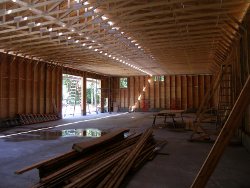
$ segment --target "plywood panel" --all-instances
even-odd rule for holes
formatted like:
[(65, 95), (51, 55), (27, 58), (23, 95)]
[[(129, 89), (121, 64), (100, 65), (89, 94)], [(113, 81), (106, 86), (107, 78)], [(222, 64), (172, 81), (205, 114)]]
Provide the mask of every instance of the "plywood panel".
[(171, 102), (170, 104), (171, 94), (171, 87), (170, 76), (166, 76), (166, 108), (169, 109), (171, 108)]
[[(0, 118), (14, 117), (19, 113), (44, 113), (46, 110), (46, 113), (53, 113), (52, 98), (56, 96), (57, 100), (57, 108), (61, 110), (61, 96), (58, 97), (56, 92), (58, 91), (61, 93), (61, 77), (62, 73), (55, 70), (51, 74), (46, 77), (46, 73), (45, 68), (46, 63), (42, 62), (32, 61), (32, 60), (19, 57), (15, 57), (10, 55), (1, 55), (0, 63), (1, 67), (0, 72), (0, 110), (1, 108)], [(54, 84), (57, 80), (60, 85)], [(47, 100), (45, 100), (45, 96), (47, 96)], [(45, 110), (45, 106), (49, 107)], [(46, 90), (46, 85), (48, 87)], [(47, 82), (44, 81), (47, 79)], [(45, 90), (47, 93), (46, 95)]]
[(141, 94), (141, 99), (139, 105), (140, 103), (140, 109), (144, 108), (144, 96), (143, 92), (144, 82), (144, 77), (142, 76), (138, 77), (140, 78), (139, 85), (139, 97)]
[(181, 85), (181, 77), (182, 76), (178, 75), (175, 77), (176, 83), (176, 87), (175, 85), (176, 89), (176, 93), (175, 91), (176, 97), (176, 109), (181, 109), (181, 98), (182, 92), (181, 88), (182, 90)]
[(193, 76), (193, 95), (194, 107), (196, 108), (200, 107), (198, 106), (199, 104), (198, 103), (199, 99), (198, 90), (199, 92), (198, 77), (197, 76)]
[(187, 98), (188, 108), (193, 108), (193, 95), (192, 88), (193, 90), (192, 85), (192, 76), (187, 76)]
[(151, 108), (150, 103), (150, 81), (149, 83), (150, 78), (149, 77), (145, 77), (145, 87), (146, 85), (145, 94), (145, 99), (147, 104), (147, 108), (150, 109)]
[(7, 118), (8, 116), (8, 110), (7, 112), (6, 108), (9, 104), (9, 102), (8, 98), (2, 98), (2, 109), (1, 107), (2, 113), (2, 118)]
[(172, 75), (170, 77), (170, 109), (176, 109), (176, 88), (175, 86), (176, 82), (175, 77), (176, 76)]
[(33, 73), (33, 113), (37, 114), (38, 112), (38, 105), (37, 101), (38, 95), (37, 89), (38, 91), (38, 69), (37, 71), (38, 67), (38, 61), (35, 65)]
[(181, 109), (185, 109), (183, 110), (187, 109), (187, 89), (186, 76), (181, 76)]
[(160, 103), (159, 98), (160, 100), (159, 91), (159, 81), (154, 81), (154, 87), (155, 101), (155, 107), (154, 108), (158, 109), (160, 107)]
[(130, 105), (133, 106), (134, 104), (134, 77), (130, 77), (129, 80), (129, 89), (130, 87), (129, 92), (129, 97)]
[(150, 106), (153, 110), (155, 107), (155, 98), (154, 87), (155, 89), (154, 84), (155, 84), (153, 80), (151, 78), (150, 85)]
[(128, 94), (128, 89), (125, 89), (124, 92), (124, 108), (128, 108), (129, 104), (128, 103), (128, 97), (129, 99)]
[(161, 109), (165, 109), (165, 103), (166, 105), (165, 100), (165, 78), (164, 81), (160, 81), (160, 92), (159, 90), (160, 94), (160, 107)]

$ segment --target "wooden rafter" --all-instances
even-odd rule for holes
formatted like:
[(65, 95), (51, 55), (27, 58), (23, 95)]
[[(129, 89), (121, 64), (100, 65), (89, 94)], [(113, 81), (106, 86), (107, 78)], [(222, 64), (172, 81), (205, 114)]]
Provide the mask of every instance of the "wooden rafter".
[[(38, 59), (70, 65), (75, 68), (96, 71), (95, 66), (99, 64), (108, 68), (99, 71), (108, 74), (114, 74), (114, 68), (117, 75), (145, 74), (142, 69), (151, 75), (169, 73), (168, 67), (172, 67), (172, 71), (177, 74), (182, 73), (184, 68), (189, 67), (188, 73), (211, 73), (212, 70), (204, 66), (204, 70), (199, 69), (192, 65), (199, 62), (213, 67), (223, 63), (235, 38), (241, 37), (238, 31), (241, 22), (249, 6), (249, 2), (242, 0), (235, 1), (231, 0), (222, 1), (210, 0), (175, 0), (169, 1), (161, 0), (151, 1), (115, 0), (52, 0), (48, 1), (42, 0), (2, 0), (0, 4), (0, 48), (4, 50), (33, 57)], [(147, 68), (154, 64), (154, 69)], [(131, 65), (137, 66), (136, 70)]]

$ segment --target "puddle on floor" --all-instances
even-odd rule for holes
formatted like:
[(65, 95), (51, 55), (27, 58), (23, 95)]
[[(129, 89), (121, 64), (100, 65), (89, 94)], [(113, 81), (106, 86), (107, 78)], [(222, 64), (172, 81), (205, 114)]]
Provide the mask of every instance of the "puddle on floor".
[(5, 138), (5, 141), (15, 142), (33, 140), (55, 140), (64, 137), (100, 137), (107, 133), (107, 132), (97, 129), (91, 128), (88, 128), (84, 129), (70, 129), (58, 130), (44, 131), (40, 131), (24, 134), (14, 136)]

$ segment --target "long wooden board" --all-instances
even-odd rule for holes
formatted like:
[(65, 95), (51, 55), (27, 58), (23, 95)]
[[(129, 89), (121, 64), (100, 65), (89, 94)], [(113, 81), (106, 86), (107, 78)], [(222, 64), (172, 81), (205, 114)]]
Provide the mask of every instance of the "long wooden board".
[(241, 125), (240, 122), (243, 113), (247, 106), (249, 105), (250, 101), (250, 76), (248, 76), (248, 78), (235, 104), (228, 118), (217, 139), (209, 153), (199, 172), (190, 188), (201, 188), (205, 187), (205, 186), (217, 165), (226, 147), (230, 141), (230, 140), (237, 128)]
[(101, 146), (107, 143), (120, 138), (122, 139), (124, 138), (124, 134), (125, 132), (129, 132), (129, 129), (120, 129), (115, 131), (114, 131), (103, 136), (95, 139), (96, 140), (92, 140), (85, 142), (77, 143), (73, 144), (72, 149), (79, 152), (83, 152), (92, 149), (92, 148)]

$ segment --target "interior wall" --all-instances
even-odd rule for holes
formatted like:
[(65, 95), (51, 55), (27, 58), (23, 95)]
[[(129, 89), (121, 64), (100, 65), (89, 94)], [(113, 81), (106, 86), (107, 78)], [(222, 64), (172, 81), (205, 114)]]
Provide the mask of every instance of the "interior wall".
[[(164, 75), (164, 81), (154, 81), (153, 79), (146, 76), (140, 76), (128, 77), (128, 88), (120, 88), (119, 82), (120, 78), (118, 77), (113, 77), (111, 80), (111, 94), (113, 105), (118, 105), (120, 111), (127, 111), (131, 106), (136, 105), (136, 111), (155, 111), (163, 109), (187, 109), (194, 110), (198, 108), (204, 96), (206, 91), (211, 87), (212, 79), (211, 75)], [(211, 99), (210, 105), (213, 106), (214, 104)], [(137, 99), (141, 95), (140, 101)]]
[(0, 118), (7, 118), (16, 116), (16, 114), (40, 114), (60, 112), (61, 106), (61, 91), (62, 71), (61, 67), (34, 60), (24, 58), (5, 54), (1, 52), (0, 57)]
[[(62, 99), (62, 74), (70, 74), (83, 77), (83, 97), (82, 114), (86, 116), (86, 78), (102, 79), (102, 87), (108, 87), (107, 83), (108, 83), (107, 77), (92, 73), (64, 67), (25, 58), (17, 56), (9, 55), (5, 53), (0, 53), (0, 119), (10, 118), (14, 117), (18, 114), (40, 114), (57, 113), (61, 117)], [(102, 90), (102, 98), (107, 96), (106, 90)]]

